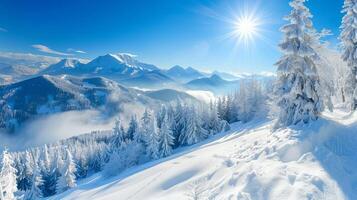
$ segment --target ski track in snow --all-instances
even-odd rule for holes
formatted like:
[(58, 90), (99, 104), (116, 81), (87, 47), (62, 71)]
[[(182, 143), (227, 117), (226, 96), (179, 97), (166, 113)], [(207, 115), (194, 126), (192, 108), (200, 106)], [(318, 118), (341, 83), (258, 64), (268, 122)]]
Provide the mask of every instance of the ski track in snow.
[(234, 124), (232, 130), (228, 133), (217, 135), (202, 143), (178, 150), (172, 156), (128, 169), (116, 177), (106, 178), (102, 177), (100, 173), (81, 181), (78, 187), (49, 199), (89, 199), (108, 200), (121, 199), (125, 200), (148, 199), (229, 199), (249, 200), (280, 199), (352, 199), (357, 199), (357, 116), (347, 116), (342, 112), (336, 111), (332, 113), (325, 113), (323, 118), (305, 127), (282, 129), (273, 132), (271, 129), (273, 122), (253, 122), (246, 124)]

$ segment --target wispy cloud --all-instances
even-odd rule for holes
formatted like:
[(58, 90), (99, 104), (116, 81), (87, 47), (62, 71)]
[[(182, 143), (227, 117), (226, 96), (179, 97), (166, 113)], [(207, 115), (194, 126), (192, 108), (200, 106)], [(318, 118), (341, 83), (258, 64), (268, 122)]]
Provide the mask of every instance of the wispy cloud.
[(70, 48), (66, 50), (69, 52), (73, 52), (82, 54), (86, 54), (87, 52), (81, 50)]
[(70, 54), (62, 52), (56, 51), (44, 45), (38, 44), (34, 44), (36, 45), (32, 45), (32, 47), (38, 50), (38, 51), (50, 54), (65, 56), (71, 56), (74, 54)]
[(4, 28), (0, 27), (0, 32), (8, 32), (8, 30)]

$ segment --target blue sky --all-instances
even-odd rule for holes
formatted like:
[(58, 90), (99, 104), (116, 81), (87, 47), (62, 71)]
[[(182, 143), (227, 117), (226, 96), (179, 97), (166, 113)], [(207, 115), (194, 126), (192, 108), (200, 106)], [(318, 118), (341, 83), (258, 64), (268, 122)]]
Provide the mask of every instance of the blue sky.
[[(281, 54), (276, 47), (282, 36), (278, 28), (285, 23), (281, 18), (290, 12), (287, 0), (143, 0), (38, 0), (34, 1), (24, 0), (0, 0), (0, 51), (5, 51), (86, 58), (91, 58), (108, 53), (125, 52), (138, 55), (138, 59), (165, 68), (175, 65), (190, 66), (204, 70), (217, 70), (240, 73), (245, 72), (275, 71), (274, 64)], [(317, 29), (327, 28), (332, 30), (335, 35), (326, 38), (336, 45), (342, 13), (341, 15), (342, 0), (310, 0), (307, 4), (314, 16), (313, 20)], [(226, 35), (235, 29), (231, 21), (243, 13), (250, 13), (260, 19), (259, 34), (248, 45), (237, 42), (236, 38), (228, 37)]]

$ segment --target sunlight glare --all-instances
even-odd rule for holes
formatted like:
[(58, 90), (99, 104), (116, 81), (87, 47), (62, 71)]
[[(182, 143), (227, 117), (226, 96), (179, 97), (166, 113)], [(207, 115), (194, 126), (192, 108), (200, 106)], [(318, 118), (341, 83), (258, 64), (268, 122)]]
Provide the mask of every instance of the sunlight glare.
[(237, 38), (238, 36), (239, 42), (243, 42), (246, 44), (249, 42), (253, 41), (254, 37), (254, 36), (258, 35), (258, 32), (259, 20), (252, 16), (246, 15), (238, 18), (235, 23), (235, 28), (234, 33)]

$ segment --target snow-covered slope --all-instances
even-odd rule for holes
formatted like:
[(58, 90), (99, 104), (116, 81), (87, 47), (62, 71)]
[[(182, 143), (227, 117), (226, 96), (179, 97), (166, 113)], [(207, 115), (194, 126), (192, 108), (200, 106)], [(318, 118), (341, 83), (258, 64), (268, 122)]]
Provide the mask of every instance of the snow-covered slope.
[(239, 199), (245, 200), (292, 199), (357, 199), (357, 144), (357, 116), (344, 117), (344, 113), (336, 112), (334, 113), (326, 113), (323, 118), (308, 127), (292, 128), (271, 131), (272, 122), (253, 122), (245, 125), (235, 124), (232, 131), (222, 135), (218, 135), (206, 142), (180, 150), (173, 156), (129, 169), (117, 177), (105, 178), (98, 174), (82, 181), (78, 187), (49, 199), (95, 199), (99, 200), (130, 199)]

